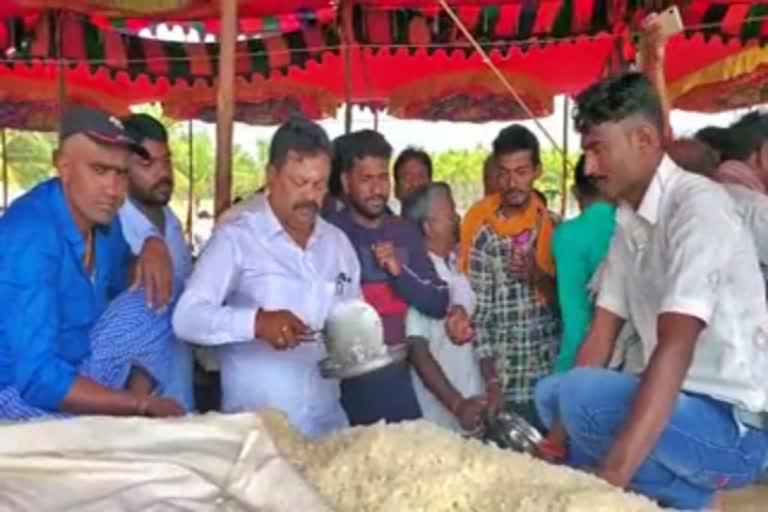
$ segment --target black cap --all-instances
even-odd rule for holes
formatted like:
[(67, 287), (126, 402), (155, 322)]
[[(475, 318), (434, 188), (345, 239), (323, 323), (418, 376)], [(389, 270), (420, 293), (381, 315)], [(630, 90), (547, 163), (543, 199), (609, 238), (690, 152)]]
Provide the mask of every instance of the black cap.
[(62, 142), (73, 135), (80, 134), (86, 135), (95, 141), (104, 144), (122, 146), (134, 152), (144, 159), (150, 159), (150, 154), (137, 141), (128, 134), (120, 119), (96, 108), (78, 105), (73, 105), (67, 109), (61, 122), (59, 133), (59, 141)]

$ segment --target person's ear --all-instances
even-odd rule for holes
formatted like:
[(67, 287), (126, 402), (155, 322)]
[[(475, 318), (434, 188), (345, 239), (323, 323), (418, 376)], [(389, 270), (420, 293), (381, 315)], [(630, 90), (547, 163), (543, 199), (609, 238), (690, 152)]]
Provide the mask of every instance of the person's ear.
[(57, 171), (60, 178), (63, 183), (67, 183), (71, 178), (71, 173), (72, 169), (70, 160), (67, 157), (65, 153), (60, 150), (62, 149), (58, 149), (53, 152), (53, 156), (54, 166)]
[(279, 172), (278, 168), (274, 164), (270, 164), (267, 168), (267, 172), (266, 181), (267, 188), (271, 188), (271, 186), (274, 182)]
[(426, 237), (430, 237), (432, 229), (430, 224), (428, 220), (424, 219), (421, 224), (422, 229)]
[(543, 168), (541, 163), (540, 163), (536, 165), (534, 177), (534, 181), (540, 178), (543, 173)]
[(663, 139), (659, 130), (647, 121), (643, 120), (638, 122), (632, 131), (632, 135), (633, 141), (638, 149), (645, 151), (649, 149), (655, 150), (662, 147)]
[(350, 186), (349, 181), (349, 173), (346, 173), (346, 172), (341, 174), (341, 178), (342, 190), (345, 196), (349, 196), (349, 190)]

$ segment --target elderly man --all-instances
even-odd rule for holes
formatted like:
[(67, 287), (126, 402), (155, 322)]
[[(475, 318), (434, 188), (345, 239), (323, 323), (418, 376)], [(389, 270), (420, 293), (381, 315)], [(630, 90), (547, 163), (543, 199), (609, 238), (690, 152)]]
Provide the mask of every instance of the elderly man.
[[(119, 213), (123, 233), (134, 254), (138, 254), (145, 240), (151, 236), (164, 240), (169, 252), (173, 271), (173, 288), (178, 294), (192, 270), (192, 259), (190, 250), (186, 242), (180, 221), (168, 206), (173, 192), (173, 169), (167, 131), (159, 121), (146, 114), (135, 114), (123, 120), (126, 132), (141, 145), (148, 154), (148, 159), (137, 158), (130, 167), (128, 197)], [(168, 343), (173, 344), (173, 353), (170, 363), (170, 373), (163, 393), (176, 399), (189, 411), (194, 410), (193, 361), (189, 345), (172, 337), (172, 331)], [(166, 311), (161, 314), (171, 315), (171, 311)]]
[[(22, 420), (51, 415), (89, 414), (171, 416), (183, 412), (177, 402), (151, 395), (163, 378), (164, 345), (162, 333), (169, 325), (148, 321), (155, 315), (144, 307), (144, 298), (135, 292), (123, 294), (107, 311), (108, 301), (126, 287), (130, 254), (115, 215), (125, 196), (128, 170), (134, 151), (146, 159), (146, 152), (128, 137), (120, 121), (100, 111), (82, 107), (72, 107), (61, 122), (60, 144), (54, 159), (60, 177), (41, 184), (14, 202), (0, 222), (0, 300), (3, 312), (0, 318), (0, 419)], [(161, 285), (166, 279), (168, 268), (163, 266), (165, 245), (154, 237), (144, 242), (138, 269), (148, 290), (146, 300), (160, 306), (167, 302), (169, 290)]]
[(231, 412), (270, 407), (283, 411), (294, 426), (309, 436), (322, 435), (346, 425), (347, 421), (339, 402), (339, 381), (321, 378), (318, 363), (327, 356), (323, 343), (312, 341), (312, 332), (321, 329), (331, 308), (339, 301), (360, 296), (359, 282), (360, 268), (354, 251), (345, 234), (318, 216), (327, 189), (332, 149), (326, 133), (317, 124), (301, 119), (293, 119), (281, 126), (272, 139), (269, 152), (267, 196), (264, 200), (218, 227), (199, 259), (176, 308), (173, 321), (177, 336), (201, 345), (218, 347), (221, 370), (223, 411)]
[(414, 385), (424, 418), (448, 429), (459, 431), (470, 431), (478, 427), (486, 404), (482, 396), (484, 389), (482, 377), (470, 342), (474, 334), (469, 317), (474, 312), (475, 296), (466, 277), (457, 270), (455, 251), (458, 242), (459, 220), (450, 188), (446, 183), (437, 182), (410, 196), (403, 205), (403, 216), (421, 229), (429, 256), (440, 278), (448, 284), (451, 301), (448, 314), (445, 318), (432, 318), (411, 307), (406, 318), (406, 331), (409, 336), (416, 336), (427, 340), (427, 348), (448, 381), (448, 392), (441, 395), (435, 394), (419, 377), (417, 370)]
[[(606, 197), (618, 203), (616, 234), (608, 254), (594, 317), (574, 370), (542, 381), (537, 388), (537, 406), (544, 422), (567, 435), (569, 464), (590, 470), (618, 487), (627, 487), (677, 509), (700, 509), (709, 505), (718, 490), (749, 486), (765, 464), (768, 451), (765, 370), (768, 359), (768, 311), (763, 280), (754, 278), (760, 270), (754, 243), (728, 191), (709, 180), (679, 169), (664, 153), (663, 117), (659, 99), (648, 80), (639, 74), (624, 74), (602, 81), (584, 92), (577, 100), (576, 128), (581, 132), (587, 171)], [(623, 322), (629, 321), (641, 337), (646, 365), (640, 377), (602, 369), (609, 358)]]

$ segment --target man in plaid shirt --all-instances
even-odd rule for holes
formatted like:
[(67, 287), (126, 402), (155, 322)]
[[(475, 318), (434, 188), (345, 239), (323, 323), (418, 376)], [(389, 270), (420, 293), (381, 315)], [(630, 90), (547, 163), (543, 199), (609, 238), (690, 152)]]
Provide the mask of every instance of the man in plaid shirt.
[(494, 411), (507, 406), (541, 429), (533, 402), (534, 389), (538, 380), (551, 374), (560, 336), (560, 321), (555, 299), (554, 265), (551, 254), (550, 242), (554, 226), (546, 206), (533, 191), (533, 184), (541, 172), (539, 145), (535, 135), (521, 125), (513, 125), (501, 131), (493, 144), (493, 157), (498, 168), (500, 193), (488, 196), (473, 206), (466, 215), (462, 226), (460, 258), (460, 265), (467, 274), (477, 295), (477, 307), (473, 319), (476, 331), (475, 347), (486, 386), (490, 409)]

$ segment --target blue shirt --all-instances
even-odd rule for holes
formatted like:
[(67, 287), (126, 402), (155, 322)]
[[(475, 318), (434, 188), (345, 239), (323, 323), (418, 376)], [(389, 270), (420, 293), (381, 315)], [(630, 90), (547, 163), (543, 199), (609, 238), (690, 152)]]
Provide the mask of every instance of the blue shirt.
[(60, 181), (54, 178), (39, 185), (15, 201), (0, 220), (0, 353), (0, 387), (15, 386), (24, 400), (32, 406), (55, 411), (78, 375), (78, 367), (90, 353), (89, 331), (106, 307), (109, 299), (127, 287), (127, 268), (131, 254), (117, 219), (107, 226), (94, 229), (94, 272), (89, 276), (82, 265), (86, 244), (75, 223), (66, 203)]
[(556, 267), (557, 288), (563, 324), (563, 337), (555, 364), (555, 372), (566, 371), (573, 367), (577, 353), (590, 325), (594, 310), (588, 287), (594, 274), (607, 254), (615, 227), (615, 208), (607, 202), (596, 202), (584, 210), (578, 217), (560, 224), (555, 230), (552, 241), (552, 249)]

